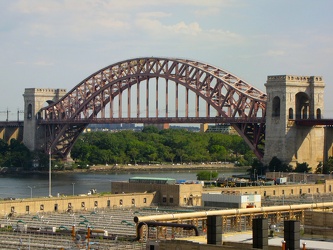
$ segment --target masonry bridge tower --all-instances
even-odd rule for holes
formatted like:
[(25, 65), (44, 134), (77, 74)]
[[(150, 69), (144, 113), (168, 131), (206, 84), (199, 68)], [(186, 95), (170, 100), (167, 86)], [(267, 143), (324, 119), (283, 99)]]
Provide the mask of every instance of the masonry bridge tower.
[(40, 109), (52, 103), (57, 101), (67, 93), (66, 89), (61, 89), (39, 88), (26, 88), (24, 94), (24, 120), (23, 143), (32, 151), (40, 149), (43, 150), (42, 146), (44, 145), (43, 141), (45, 140), (45, 132), (43, 131), (43, 127), (38, 126), (37, 119), (38, 121), (39, 113)]
[(322, 77), (316, 76), (305, 76), (279, 75), (277, 76), (268, 76), (266, 86), (267, 97), (266, 116), (265, 147), (264, 162), (267, 163), (275, 156), (283, 162), (289, 163), (294, 166), (298, 163), (306, 162), (314, 169), (318, 164), (324, 160), (324, 153), (325, 129), (323, 125), (306, 126), (298, 125), (296, 121), (307, 120), (321, 120), (324, 109), (324, 89), (325, 85)]

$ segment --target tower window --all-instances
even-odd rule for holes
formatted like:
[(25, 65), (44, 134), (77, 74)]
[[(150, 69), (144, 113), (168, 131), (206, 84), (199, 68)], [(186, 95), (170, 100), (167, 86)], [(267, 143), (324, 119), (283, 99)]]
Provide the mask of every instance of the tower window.
[(293, 109), (291, 108), (289, 108), (289, 116), (288, 114), (289, 119), (294, 119)]
[(280, 115), (280, 99), (277, 95), (275, 98), (274, 96), (273, 103), (272, 116), (277, 117), (281, 116)]
[(317, 119), (321, 119), (321, 109), (318, 108), (316, 111), (316, 117)]

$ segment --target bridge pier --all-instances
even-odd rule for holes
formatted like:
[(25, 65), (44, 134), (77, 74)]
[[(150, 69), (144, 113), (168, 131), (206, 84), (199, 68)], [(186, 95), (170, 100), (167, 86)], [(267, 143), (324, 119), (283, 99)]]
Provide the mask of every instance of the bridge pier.
[(324, 126), (317, 125), (313, 126), (304, 126), (296, 125), (295, 120), (310, 119), (322, 119), (322, 115), (324, 110), (324, 101), (323, 97), (325, 84), (321, 76), (305, 76), (279, 75), (277, 76), (268, 76), (267, 83), (265, 84), (268, 98), (267, 100), (266, 119), (265, 146), (264, 163), (268, 164), (271, 159), (275, 156), (285, 163), (290, 164), (295, 167), (297, 163), (307, 162), (313, 169), (324, 160), (324, 150), (325, 132)]
[(61, 97), (65, 95), (67, 91), (63, 89), (26, 88), (24, 94), (24, 121), (23, 142), (28, 149), (32, 151), (37, 150), (41, 150), (45, 149), (45, 132), (42, 126), (37, 126), (37, 121), (40, 117), (39, 118), (39, 113), (40, 109), (44, 107), (53, 102), (58, 101)]

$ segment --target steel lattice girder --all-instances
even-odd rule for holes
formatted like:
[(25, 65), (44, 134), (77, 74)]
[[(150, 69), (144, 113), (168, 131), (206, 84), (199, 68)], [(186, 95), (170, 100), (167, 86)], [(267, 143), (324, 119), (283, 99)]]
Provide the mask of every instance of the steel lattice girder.
[[(245, 123), (233, 125), (254, 151), (260, 159), (263, 155), (263, 150), (267, 95), (230, 73), (210, 65), (190, 60), (167, 58), (138, 58), (124, 61), (108, 66), (91, 75), (78, 84), (57, 102), (50, 105), (41, 110), (43, 119), (41, 123), (60, 124), (58, 129), (47, 135), (48, 139), (47, 147), (56, 150), (63, 158), (68, 154), (76, 139), (86, 126), (86, 120), (95, 118), (100, 111), (105, 119), (105, 107), (117, 96), (121, 97), (122, 92), (136, 84), (154, 78), (163, 78), (182, 85), (206, 101), (208, 105), (215, 109), (220, 117), (251, 119), (252, 118), (261, 118), (261, 123)], [(83, 122), (83, 125), (70, 125), (71, 121)], [(120, 103), (117, 110), (121, 110)]]

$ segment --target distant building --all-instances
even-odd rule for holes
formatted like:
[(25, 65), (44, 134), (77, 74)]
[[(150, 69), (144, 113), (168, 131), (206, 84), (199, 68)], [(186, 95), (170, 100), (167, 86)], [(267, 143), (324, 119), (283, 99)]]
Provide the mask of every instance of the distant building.
[(261, 207), (261, 195), (259, 194), (243, 194), (237, 191), (225, 192), (221, 191), (223, 192), (217, 193), (216, 192), (212, 193), (203, 193), (202, 196), (202, 200), (203, 206), (208, 207), (215, 207), (236, 208), (246, 208)]
[(203, 188), (201, 183), (197, 184), (189, 184), (185, 183), (181, 184), (176, 184), (176, 179), (163, 178), (137, 177), (136, 178), (132, 178), (127, 182), (111, 182), (111, 189), (114, 194), (143, 192), (142, 193), (155, 193), (152, 203), (156, 205), (171, 206), (201, 206), (201, 196)]
[(202, 124), (199, 131), (204, 132), (218, 133), (227, 134), (237, 134), (236, 130), (229, 124), (210, 125), (207, 124)]

